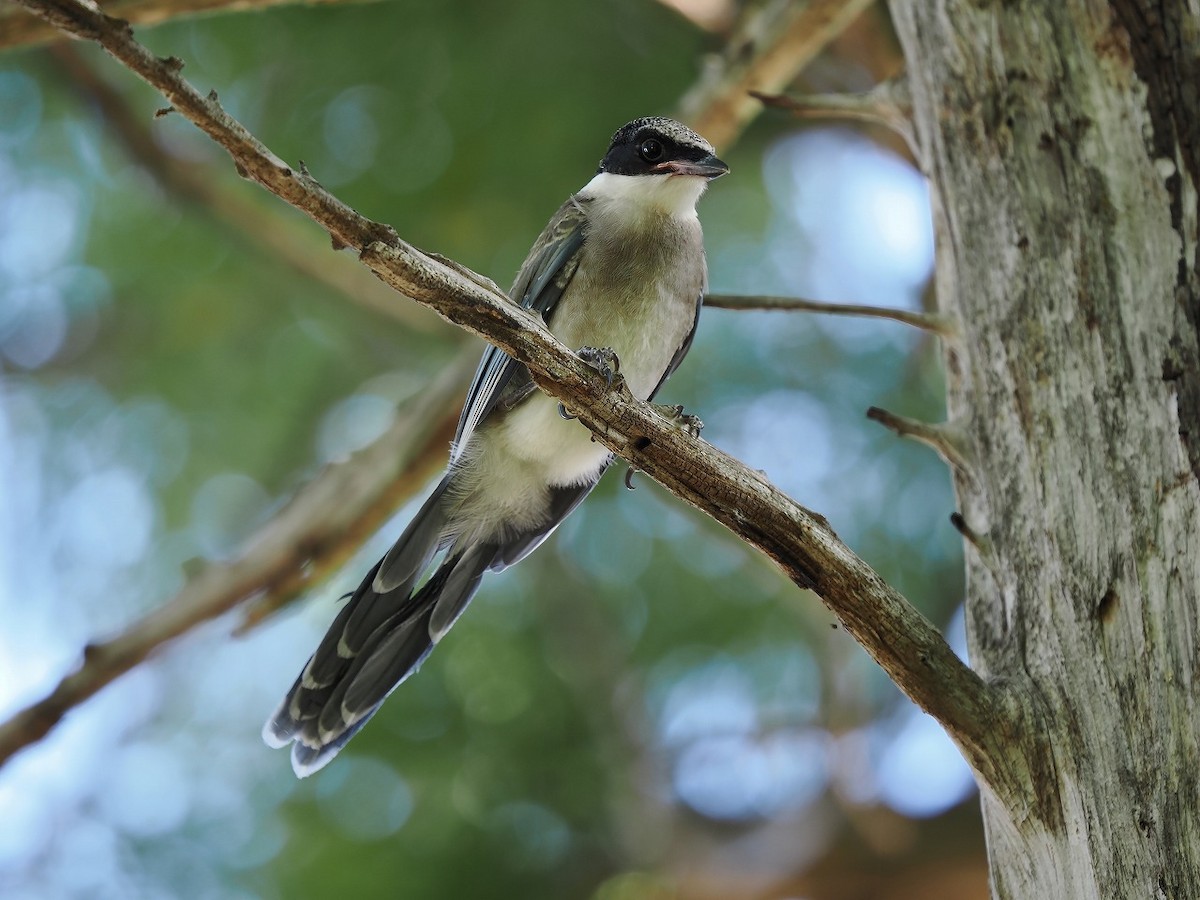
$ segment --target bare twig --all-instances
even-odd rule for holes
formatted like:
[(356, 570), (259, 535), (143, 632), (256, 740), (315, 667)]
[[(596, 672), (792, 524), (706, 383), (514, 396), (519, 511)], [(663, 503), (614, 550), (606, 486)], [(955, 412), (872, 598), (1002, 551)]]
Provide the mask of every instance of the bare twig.
[[(151, 26), (170, 19), (200, 15), (268, 8), (279, 5), (321, 5), (352, 2), (374, 2), (374, 0), (105, 0), (101, 5), (106, 14), (118, 17), (137, 25)], [(41, 44), (63, 37), (61, 31), (13, 4), (0, 5), (0, 49)]]
[[(801, 507), (743, 464), (676, 427), (648, 404), (634, 400), (626, 391), (609, 389), (602, 377), (554, 338), (536, 315), (515, 306), (487, 280), (449, 267), (400, 240), (390, 228), (364, 218), (304, 174), (281, 161), (221, 108), (214, 95), (204, 97), (182, 78), (175, 62), (158, 58), (134, 40), (127, 25), (73, 0), (18, 0), (63, 29), (100, 42), (107, 51), (163, 93), (169, 102), (228, 151), (239, 170), (308, 215), (342, 244), (357, 249), (364, 262), (387, 283), (454, 322), (482, 336), (528, 366), (544, 392), (568, 405), (606, 446), (770, 556), (796, 584), (816, 591), (845, 627), (916, 703), (941, 722), (985, 783), (997, 787), (1006, 777), (994, 763), (994, 736), (1020, 727), (1014, 712), (954, 654), (935, 627), (838, 539), (823, 518)], [(1004, 784), (1011, 797), (1027, 791), (1024, 785)]]
[(455, 402), (476, 353), (465, 351), (379, 439), (346, 462), (329, 466), (251, 539), (236, 561), (210, 564), (189, 580), (180, 593), (114, 638), (85, 647), (81, 668), (64, 678), (51, 694), (0, 725), (0, 763), (46, 734), (71, 709), (138, 664), (159, 647), (201, 623), (229, 611), (250, 596), (260, 596), (260, 609), (271, 608), (333, 572), (401, 503), (425, 484), (430, 473), (443, 465), (457, 418)]
[(932, 448), (950, 465), (956, 468), (966, 477), (972, 477), (966, 434), (962, 428), (951, 422), (936, 424), (908, 418), (872, 405), (866, 412), (867, 418), (877, 422), (901, 436), (911, 438)]
[(683, 118), (718, 147), (723, 147), (757, 115), (760, 105), (749, 92), (778, 94), (839, 34), (872, 4), (874, 0), (768, 0), (764, 3), (750, 3), (721, 55), (711, 58), (699, 82), (681, 101), (680, 110)]
[(809, 312), (832, 315), (879, 318), (895, 321), (948, 338), (956, 338), (957, 330), (951, 318), (937, 314), (874, 306), (832, 303), (791, 297), (709, 294), (705, 297), (705, 305), (709, 307), (736, 310), (769, 310)]
[(880, 83), (869, 91), (862, 93), (835, 93), (798, 96), (773, 94), (759, 91), (750, 91), (751, 95), (767, 106), (788, 111), (798, 118), (857, 121), (884, 125), (903, 138), (914, 158), (920, 159), (912, 121), (912, 105), (906, 79), (900, 76)]

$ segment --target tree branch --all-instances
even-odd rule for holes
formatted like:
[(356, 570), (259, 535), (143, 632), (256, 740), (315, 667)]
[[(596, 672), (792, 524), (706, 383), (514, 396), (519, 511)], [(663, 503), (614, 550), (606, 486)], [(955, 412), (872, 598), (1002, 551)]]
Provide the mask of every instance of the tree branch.
[(957, 328), (951, 318), (935, 313), (925, 313), (893, 308), (823, 302), (791, 297), (735, 295), (729, 294), (707, 294), (704, 301), (706, 307), (735, 310), (769, 310), (809, 312), (832, 315), (879, 318), (895, 321), (951, 339), (958, 337)]
[(920, 160), (919, 149), (912, 120), (912, 105), (906, 79), (902, 76), (881, 82), (869, 91), (861, 93), (835, 93), (794, 96), (774, 94), (751, 90), (751, 95), (767, 106), (788, 111), (798, 118), (832, 120), (855, 121), (884, 125), (902, 138), (915, 159)]
[(226, 613), (251, 595), (260, 598), (248, 616), (251, 623), (336, 570), (397, 507), (425, 484), (432, 473), (441, 468), (457, 421), (456, 398), (476, 357), (472, 347), (447, 368), (378, 440), (343, 463), (330, 465), (251, 538), (235, 561), (208, 564), (171, 600), (147, 614), (115, 638), (86, 646), (81, 667), (61, 681), (53, 692), (0, 725), (0, 765), (22, 748), (40, 739), (71, 709), (147, 658), (156, 649), (200, 623)]
[(973, 468), (970, 461), (969, 442), (965, 429), (955, 422), (931, 423), (902, 416), (872, 405), (866, 412), (867, 418), (877, 422), (902, 437), (911, 438), (935, 450), (943, 460), (966, 477), (973, 477)]
[(722, 54), (711, 57), (698, 83), (681, 101), (680, 114), (691, 126), (718, 147), (726, 146), (759, 111), (760, 105), (750, 92), (776, 94), (785, 89), (804, 68), (839, 34), (872, 4), (874, 0), (768, 0), (762, 3), (749, 5)]
[(225, 112), (211, 93), (206, 99), (180, 76), (180, 61), (156, 57), (133, 39), (128, 26), (74, 0), (17, 0), (67, 31), (95, 41), (163, 94), (172, 105), (228, 151), (241, 174), (256, 181), (309, 216), (342, 244), (357, 249), (364, 263), (389, 285), (504, 350), (528, 366), (542, 390), (569, 406), (604, 445), (771, 557), (797, 585), (816, 591), (844, 626), (913, 700), (941, 722), (985, 784), (998, 789), (1006, 775), (992, 760), (1000, 757), (1004, 739), (1021, 725), (1016, 711), (957, 658), (934, 626), (839, 540), (822, 517), (801, 507), (754, 471), (715, 448), (683, 432), (646, 403), (637, 401), (620, 385), (615, 389), (550, 334), (538, 316), (515, 305), (486, 278), (429, 256), (399, 239), (392, 229), (361, 216), (310, 178), (285, 164)]

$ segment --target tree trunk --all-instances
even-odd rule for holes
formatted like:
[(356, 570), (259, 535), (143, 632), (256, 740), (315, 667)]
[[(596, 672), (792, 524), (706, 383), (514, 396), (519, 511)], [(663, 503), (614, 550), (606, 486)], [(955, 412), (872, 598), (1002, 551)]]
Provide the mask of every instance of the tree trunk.
[(1198, 750), (1200, 666), (1200, 281), (1197, 265), (1198, 191), (1200, 184), (1200, 7), (1195, 0), (1054, 0), (1040, 3), (962, 0), (891, 0), (906, 58), (923, 161), (934, 193), (938, 235), (937, 293), (944, 312), (959, 317), (962, 339), (947, 346), (948, 408), (972, 446), (970, 470), (954, 473), (968, 547), (968, 619), (972, 665), (1023, 710), (1028, 727), (1010, 736), (1002, 764), (1025, 791), (984, 784), (982, 804), (996, 898), (1200, 898), (1200, 754)]

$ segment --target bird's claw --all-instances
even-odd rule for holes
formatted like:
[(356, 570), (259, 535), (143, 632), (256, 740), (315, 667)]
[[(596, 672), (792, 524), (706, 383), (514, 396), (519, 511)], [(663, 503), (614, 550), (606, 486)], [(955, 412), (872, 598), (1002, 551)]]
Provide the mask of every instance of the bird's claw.
[(692, 437), (698, 437), (704, 427), (704, 423), (698, 416), (686, 413), (682, 405), (674, 404), (654, 404), (655, 409), (671, 421), (682, 431)]
[[(620, 364), (615, 351), (610, 348), (598, 348), (590, 346), (583, 346), (575, 353), (579, 358), (597, 371), (605, 380), (610, 390), (619, 376)], [(578, 417), (569, 412), (561, 401), (558, 405), (558, 413), (564, 420), (572, 420)]]
[[(685, 412), (683, 405), (673, 404), (652, 404), (655, 410), (672, 422), (677, 428), (694, 439), (699, 436), (704, 424), (699, 417)], [(625, 471), (624, 484), (628, 490), (634, 490), (633, 477), (640, 470), (630, 464)]]
[(588, 346), (583, 346), (577, 352), (577, 356), (582, 360), (597, 370), (600, 375), (605, 378), (607, 386), (611, 389), (620, 370), (620, 363), (615, 351), (610, 348), (599, 348)]

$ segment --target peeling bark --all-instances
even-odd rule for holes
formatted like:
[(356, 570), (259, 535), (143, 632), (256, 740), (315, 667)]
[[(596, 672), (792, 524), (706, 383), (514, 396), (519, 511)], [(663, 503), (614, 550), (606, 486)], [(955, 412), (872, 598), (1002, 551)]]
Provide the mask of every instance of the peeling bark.
[(954, 473), (961, 512), (983, 549), (968, 552), (968, 620), (972, 665), (1041, 723), (1043, 742), (1026, 739), (1005, 764), (1028, 767), (1037, 802), (999, 790), (982, 794), (995, 898), (1200, 897), (1200, 708), (1200, 280), (1197, 267), (1198, 184), (1200, 177), (1200, 17), (1196, 4), (1127, 0), (1045, 3), (891, 0), (908, 63), (918, 135), (936, 201), (938, 298), (944, 314), (958, 318), (962, 339), (947, 349), (948, 407), (968, 438), (971, 469)]

